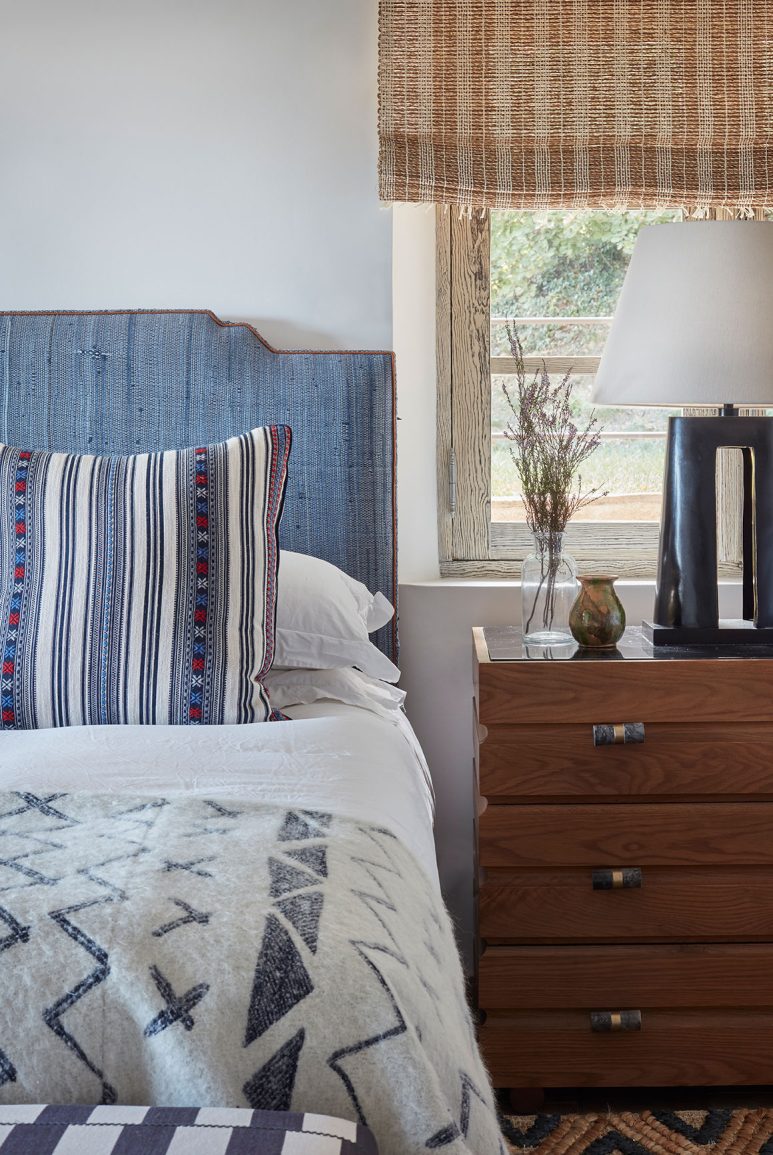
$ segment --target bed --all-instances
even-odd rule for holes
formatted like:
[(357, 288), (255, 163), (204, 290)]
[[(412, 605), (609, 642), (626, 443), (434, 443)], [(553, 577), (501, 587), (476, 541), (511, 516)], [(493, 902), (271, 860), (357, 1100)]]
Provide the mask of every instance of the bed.
[[(369, 705), (373, 679), (359, 699), (326, 690), (282, 702), (280, 720), (260, 725), (76, 726), (0, 732), (0, 1139), (33, 1127), (64, 1147), (67, 1128), (80, 1128), (80, 1151), (139, 1149), (143, 1125), (165, 1127), (162, 1150), (300, 1152), (378, 1151), (386, 1155), (441, 1149), (485, 1155), (503, 1150), (492, 1092), (477, 1050), (452, 929), (440, 897), (433, 847), (431, 782), (422, 753), (402, 710)], [(395, 603), (394, 371), (389, 353), (278, 353), (246, 325), (225, 324), (208, 312), (0, 315), (0, 443), (70, 453), (126, 454), (214, 443), (266, 422), (292, 426), (294, 446), (280, 533), (281, 549), (324, 559)], [(395, 621), (372, 634), (385, 659), (397, 657)]]

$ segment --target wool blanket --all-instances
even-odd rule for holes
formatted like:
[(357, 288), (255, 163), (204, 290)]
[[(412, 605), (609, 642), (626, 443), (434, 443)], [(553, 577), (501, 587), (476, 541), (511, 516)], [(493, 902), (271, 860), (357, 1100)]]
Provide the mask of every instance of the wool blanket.
[(315, 1112), (349, 1119), (373, 1130), (381, 1155), (405, 1155), (441, 1148), (456, 1155), (498, 1155), (504, 1150), (489, 1082), (477, 1048), (450, 920), (436, 891), (409, 852), (389, 829), (316, 811), (302, 811), (238, 800), (17, 792), (0, 794), (0, 1103), (133, 1104)]

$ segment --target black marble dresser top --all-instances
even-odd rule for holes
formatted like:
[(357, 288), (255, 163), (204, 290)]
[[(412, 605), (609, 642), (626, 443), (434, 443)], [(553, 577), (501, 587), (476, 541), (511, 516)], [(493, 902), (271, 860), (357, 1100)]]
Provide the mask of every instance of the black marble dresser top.
[(632, 661), (715, 660), (740, 659), (773, 659), (773, 645), (671, 647), (665, 646), (654, 647), (645, 639), (641, 627), (628, 628), (614, 650), (597, 650), (580, 648), (571, 638), (566, 645), (538, 646), (524, 643), (521, 630), (516, 627), (484, 627), (483, 632), (491, 661), (527, 661), (531, 660), (552, 661)]

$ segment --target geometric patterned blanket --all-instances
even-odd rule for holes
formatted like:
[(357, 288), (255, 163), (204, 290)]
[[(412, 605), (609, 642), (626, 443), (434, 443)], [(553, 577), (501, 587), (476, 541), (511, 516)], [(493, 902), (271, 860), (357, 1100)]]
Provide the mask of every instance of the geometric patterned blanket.
[(77, 793), (0, 792), (0, 1103), (123, 1104), (310, 1112), (348, 1119), (372, 1130), (382, 1155), (413, 1155), (437, 1148), (456, 1155), (497, 1155), (505, 1149), (497, 1121), (494, 1097), (477, 1048), (450, 921), (439, 897), (408, 850), (387, 828), (326, 814), (216, 797), (138, 797)]

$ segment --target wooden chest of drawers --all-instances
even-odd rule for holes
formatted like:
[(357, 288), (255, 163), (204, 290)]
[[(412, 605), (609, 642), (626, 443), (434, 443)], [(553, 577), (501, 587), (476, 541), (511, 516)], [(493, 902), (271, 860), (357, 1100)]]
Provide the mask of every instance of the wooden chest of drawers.
[(477, 981), (481, 1044), (496, 1086), (514, 1088), (646, 1085), (773, 1084), (773, 659), (761, 654), (730, 658), (656, 656), (632, 634), (625, 637), (624, 658), (491, 660), (482, 629), (474, 630), (479, 942)]

